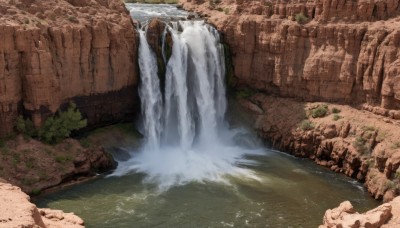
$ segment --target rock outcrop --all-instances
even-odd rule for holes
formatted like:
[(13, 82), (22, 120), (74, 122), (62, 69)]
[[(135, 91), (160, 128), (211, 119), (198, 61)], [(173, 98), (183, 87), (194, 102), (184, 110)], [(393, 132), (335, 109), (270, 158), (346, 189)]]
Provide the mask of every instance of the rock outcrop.
[(0, 146), (0, 177), (12, 184), (21, 187), (24, 192), (31, 194), (37, 194), (43, 190), (66, 183), (78, 182), (102, 172), (109, 171), (117, 166), (110, 154), (106, 153), (103, 147), (97, 145), (85, 148), (76, 140), (72, 139), (67, 139), (56, 145), (47, 145), (32, 139), (27, 139), (19, 135), (15, 140), (9, 140)]
[[(399, 194), (400, 184), (400, 90), (400, 2), (396, 0), (340, 0), (280, 0), (276, 1), (236, 0), (181, 0), (183, 8), (207, 17), (207, 21), (217, 27), (230, 50), (232, 73), (228, 75), (228, 81), (240, 96), (250, 96), (250, 99), (240, 101), (241, 105), (254, 113), (256, 117), (255, 126), (261, 137), (271, 141), (272, 146), (300, 157), (307, 157), (328, 168), (365, 182), (368, 189), (375, 198), (389, 200)], [(310, 118), (310, 111), (321, 104), (305, 102), (329, 102), (339, 104), (349, 104), (356, 108), (341, 106), (346, 111), (336, 117), (332, 114), (322, 118)], [(295, 98), (295, 100), (285, 99), (278, 97)]]
[(357, 213), (350, 202), (346, 201), (342, 203), (336, 208), (327, 210), (324, 216), (323, 221), (323, 225), (319, 226), (319, 228), (328, 228), (345, 227), (360, 228), (364, 227), (373, 228), (393, 228), (400, 227), (400, 197), (396, 197), (392, 202), (383, 204), (378, 207), (367, 212), (362, 214)]
[[(400, 121), (387, 118), (365, 111), (338, 104), (311, 102), (300, 102), (293, 99), (268, 96), (258, 93), (246, 99), (241, 99), (239, 103), (254, 114), (254, 126), (260, 137), (267, 139), (271, 142), (271, 146), (296, 156), (312, 159), (318, 164), (363, 182), (371, 194), (377, 199), (389, 200), (400, 193)], [(327, 114), (318, 118), (312, 118), (313, 113), (317, 109), (323, 107)]]
[(35, 125), (40, 125), (43, 120), (61, 108), (71, 100), (75, 102), (80, 110), (88, 120), (90, 125), (131, 116), (136, 110), (138, 99), (136, 86), (138, 79), (137, 55), (138, 41), (135, 29), (129, 14), (121, 0), (0, 0), (0, 127), (0, 137), (9, 134), (12, 130), (16, 117), (22, 114), (31, 117)]
[(8, 228), (27, 227), (55, 228), (59, 227), (78, 228), (84, 227), (84, 223), (82, 219), (72, 213), (65, 213), (59, 210), (43, 209), (38, 208), (30, 202), (30, 198), (17, 187), (7, 183), (0, 182), (0, 227)]
[(378, 106), (382, 108), (381, 113), (392, 118), (400, 119), (399, 111), (389, 115), (390, 110), (400, 110), (400, 2), (395, 0), (373, 0), (369, 1), (359, 0), (296, 0), (274, 1), (231, 0), (213, 1), (189, 0), (182, 2), (184, 8), (208, 17), (208, 21), (216, 26), (223, 35), (225, 42), (229, 45), (232, 56), (235, 80), (231, 80), (238, 87), (248, 87), (258, 91), (280, 96), (297, 98), (308, 101), (324, 101), (357, 104), (366, 103), (371, 106)]

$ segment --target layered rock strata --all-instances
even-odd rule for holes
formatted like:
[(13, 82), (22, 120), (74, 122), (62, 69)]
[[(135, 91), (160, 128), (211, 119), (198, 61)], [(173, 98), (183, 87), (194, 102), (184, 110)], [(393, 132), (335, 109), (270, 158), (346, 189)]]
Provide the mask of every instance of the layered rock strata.
[(138, 79), (137, 66), (137, 52), (138, 42), (136, 33), (130, 16), (121, 0), (0, 0), (0, 127), (0, 137), (9, 134), (12, 130), (16, 117), (22, 114), (32, 118), (36, 126), (40, 125), (42, 121), (73, 99), (80, 110), (88, 120), (89, 125), (125, 118), (135, 112), (138, 100), (136, 88)]
[(10, 140), (0, 146), (0, 177), (12, 184), (21, 187), (24, 192), (31, 194), (37, 194), (43, 190), (65, 183), (72, 183), (86, 179), (95, 175), (115, 168), (116, 164), (111, 156), (100, 146), (83, 147), (77, 140), (72, 139), (68, 139), (56, 145), (47, 145), (32, 139), (27, 139), (21, 136), (17, 136), (14, 140)]
[[(228, 77), (229, 85), (237, 90), (237, 96), (251, 96), (250, 102), (242, 100), (241, 104), (255, 113), (256, 119), (255, 126), (261, 137), (270, 140), (274, 147), (298, 156), (313, 159), (319, 164), (365, 182), (367, 187), (375, 198), (388, 200), (399, 194), (400, 170), (399, 150), (400, 146), (399, 124), (400, 114), (400, 2), (395, 0), (386, 1), (378, 0), (365, 1), (361, 0), (284, 0), (280, 1), (222, 0), (181, 0), (183, 8), (207, 17), (207, 21), (217, 27), (230, 49), (231, 67), (233, 71)], [(334, 113), (323, 118), (312, 118), (309, 113), (320, 104), (310, 103), (319, 101), (349, 104), (356, 108), (339, 105), (344, 112), (333, 119)], [(309, 126), (301, 127), (307, 117)], [(286, 100), (278, 97), (290, 97), (296, 100)], [(250, 95), (259, 92), (255, 97)]]
[[(254, 126), (260, 136), (269, 140), (274, 147), (299, 157), (310, 158), (318, 164), (326, 167), (336, 172), (341, 173), (365, 183), (369, 192), (377, 199), (389, 200), (400, 193), (400, 121), (394, 120), (375, 115), (369, 112), (352, 108), (346, 105), (312, 102), (300, 102), (287, 98), (280, 98), (257, 94), (245, 99), (241, 99), (239, 104), (254, 113)], [(325, 114), (318, 118), (313, 118), (313, 112), (322, 107), (326, 110)]]
[(307, 0), (261, 1), (240, 0), (204, 1), (189, 0), (182, 2), (184, 8), (208, 17), (208, 22), (214, 24), (222, 34), (231, 51), (234, 71), (234, 86), (251, 88), (255, 90), (286, 97), (292, 97), (308, 101), (325, 101), (358, 104), (364, 103), (382, 108), (381, 112), (386, 116), (396, 119), (400, 119), (400, 47), (400, 2), (395, 0), (386, 1), (378, 0), (367, 1), (361, 0), (345, 0), (341, 1), (327, 0)]

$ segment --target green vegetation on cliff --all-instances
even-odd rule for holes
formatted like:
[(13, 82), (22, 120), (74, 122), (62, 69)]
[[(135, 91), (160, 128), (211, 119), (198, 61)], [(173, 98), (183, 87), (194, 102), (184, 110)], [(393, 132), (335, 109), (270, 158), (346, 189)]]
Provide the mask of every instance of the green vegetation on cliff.
[(82, 118), (81, 112), (77, 109), (75, 104), (71, 102), (68, 108), (65, 112), (59, 111), (55, 116), (47, 118), (43, 125), (38, 129), (34, 127), (33, 122), (29, 119), (25, 119), (21, 116), (19, 116), (16, 122), (15, 127), (18, 132), (31, 137), (36, 138), (43, 142), (50, 144), (54, 144), (58, 143), (62, 140), (69, 137), (72, 131), (81, 129), (87, 126), (87, 120)]
[(319, 105), (318, 107), (312, 110), (311, 114), (313, 118), (318, 118), (325, 117), (328, 113), (328, 109), (327, 105)]

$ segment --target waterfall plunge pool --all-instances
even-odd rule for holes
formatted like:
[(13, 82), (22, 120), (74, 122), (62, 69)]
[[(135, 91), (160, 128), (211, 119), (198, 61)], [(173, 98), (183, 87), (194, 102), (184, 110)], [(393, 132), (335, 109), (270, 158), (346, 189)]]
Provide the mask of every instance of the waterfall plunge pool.
[(119, 227), (123, 228), (140, 227), (232, 227), (302, 227), (307, 228), (316, 227), (321, 224), (325, 210), (338, 206), (343, 200), (350, 200), (357, 210), (365, 211), (377, 206), (377, 202), (372, 199), (359, 183), (347, 177), (334, 173), (307, 160), (299, 159), (277, 152), (265, 149), (265, 156), (253, 156), (249, 159), (258, 162), (245, 167), (254, 171), (259, 180), (229, 177), (230, 184), (210, 182), (199, 183), (195, 182), (184, 185), (173, 187), (164, 192), (160, 192), (157, 185), (145, 182), (145, 174), (137, 173), (116, 177), (102, 178), (71, 187), (36, 199), (38, 207), (49, 207), (75, 213), (84, 219), (87, 227)]
[[(113, 174), (37, 198), (36, 203), (41, 207), (49, 207), (75, 213), (84, 219), (87, 227), (262, 227), (316, 227), (321, 224), (325, 210), (338, 206), (341, 201), (348, 200), (359, 210), (364, 211), (377, 205), (359, 183), (342, 175), (338, 175), (307, 160), (298, 159), (263, 147), (249, 131), (227, 124), (225, 117), (227, 106), (224, 84), (224, 59), (218, 33), (211, 27), (201, 21), (171, 22), (167, 29), (173, 41), (172, 54), (166, 65), (165, 83), (161, 83), (157, 73), (157, 60), (146, 40), (146, 28), (140, 29), (139, 63), (141, 74), (140, 94), (142, 101), (143, 127), (142, 131), (145, 136), (141, 148), (131, 151), (131, 159), (119, 162), (118, 168)], [(127, 4), (127, 6), (133, 16), (137, 15), (141, 21), (156, 16), (186, 16), (186, 12), (177, 10), (174, 6), (162, 5)], [(164, 94), (160, 90), (160, 84), (165, 85)]]

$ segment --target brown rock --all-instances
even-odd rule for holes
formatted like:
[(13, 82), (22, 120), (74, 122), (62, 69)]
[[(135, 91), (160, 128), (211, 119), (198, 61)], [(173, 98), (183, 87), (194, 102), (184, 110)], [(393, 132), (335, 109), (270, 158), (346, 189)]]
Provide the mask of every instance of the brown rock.
[[(21, 137), (17, 137), (16, 139), (7, 141), (7, 149), (9, 152), (1, 155), (1, 161), (2, 171), (0, 176), (4, 178), (10, 183), (21, 187), (23, 191), (29, 194), (36, 194), (41, 191), (68, 182), (73, 181), (82, 177), (88, 178), (100, 173), (113, 169), (116, 165), (111, 155), (105, 152), (104, 147), (99, 147), (83, 148), (77, 140), (71, 139), (67, 139), (56, 145), (49, 146), (33, 139), (25, 140)], [(12, 159), (18, 154), (17, 160)]]
[[(136, 108), (137, 98), (135, 89), (138, 81), (136, 58), (138, 43), (136, 33), (129, 14), (126, 10), (122, 1), (116, 0), (105, 1), (101, 0), (85, 1), (66, 0), (36, 1), (32, 6), (26, 1), (18, 1), (0, 0), (0, 7), (16, 12), (15, 16), (1, 13), (0, 38), (0, 127), (0, 137), (11, 133), (16, 117), (22, 113), (29, 114), (36, 125), (40, 125), (42, 121), (69, 101), (74, 100), (80, 110), (88, 120), (90, 125), (112, 120), (124, 118), (125, 114), (132, 115)], [(88, 15), (92, 11), (97, 12), (96, 15)], [(84, 6), (86, 10), (77, 10)]]
[[(224, 41), (231, 47), (234, 69), (239, 85), (243, 85), (277, 95), (315, 101), (334, 101), (359, 104), (365, 102), (373, 106), (382, 107), (374, 109), (375, 113), (387, 116), (390, 109), (400, 109), (400, 103), (400, 62), (398, 58), (400, 51), (400, 11), (399, 2), (394, 0), (386, 1), (375, 0), (371, 1), (358, 0), (352, 1), (338, 1), (334, 0), (314, 1), (300, 1), (296, 0), (263, 2), (246, 0), (236, 1), (233, 7), (229, 0), (223, 0), (218, 6), (232, 8), (234, 13), (227, 15), (222, 15), (215, 10), (211, 10), (206, 7), (209, 2), (187, 2), (183, 5), (185, 9), (194, 10), (209, 14), (209, 22), (216, 25), (219, 30), (224, 33)], [(305, 24), (298, 23), (291, 20), (301, 13), (308, 18), (309, 23)]]
[(380, 206), (365, 213), (361, 214), (357, 213), (349, 201), (342, 202), (339, 207), (332, 209), (328, 209), (325, 213), (323, 220), (323, 225), (319, 226), (321, 228), (330, 228), (347, 227), (358, 228), (365, 227), (374, 228), (385, 227), (389, 227), (393, 228), (398, 227), (399, 221), (400, 213), (398, 213), (400, 209), (400, 197), (396, 197), (393, 201), (383, 204)]
[[(258, 134), (265, 139), (270, 141), (274, 147), (299, 157), (310, 158), (318, 164), (329, 168), (335, 172), (339, 172), (363, 182), (373, 197), (387, 200), (399, 194), (400, 187), (395, 178), (396, 173), (400, 166), (400, 153), (396, 143), (400, 137), (400, 126), (385, 122), (382, 118), (371, 113), (362, 111), (343, 105), (325, 103), (330, 110), (334, 107), (338, 107), (342, 118), (338, 121), (332, 120), (332, 113), (323, 118), (312, 118), (304, 119), (306, 115), (313, 107), (317, 107), (321, 103), (299, 102), (291, 99), (268, 96), (258, 93), (251, 97), (251, 101), (241, 100), (238, 104), (248, 110), (252, 103), (262, 108), (262, 112), (253, 111), (255, 120), (254, 124)], [(302, 129), (304, 122), (309, 124), (307, 129)], [(374, 139), (380, 137), (379, 141)]]
[(0, 210), (0, 227), (47, 227), (51, 228), (62, 227), (66, 227), (75, 228), (84, 227), (84, 223), (82, 219), (72, 213), (65, 213), (59, 210), (43, 209), (38, 209), (35, 205), (30, 202), (29, 196), (22, 192), (20, 188), (11, 185), (7, 183), (0, 183), (0, 201), (1, 205)]

